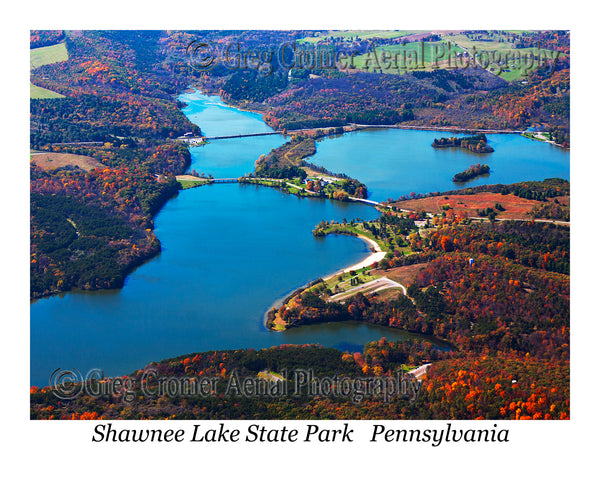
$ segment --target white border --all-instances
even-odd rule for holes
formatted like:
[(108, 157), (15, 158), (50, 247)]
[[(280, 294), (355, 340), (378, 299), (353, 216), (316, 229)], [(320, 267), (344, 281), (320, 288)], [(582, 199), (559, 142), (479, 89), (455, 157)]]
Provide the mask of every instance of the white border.
[[(565, 478), (578, 471), (593, 472), (597, 445), (595, 402), (599, 399), (594, 357), (598, 335), (598, 317), (593, 301), (597, 295), (597, 222), (595, 191), (598, 180), (598, 152), (590, 147), (596, 139), (593, 114), (597, 112), (597, 29), (591, 22), (592, 10), (580, 11), (575, 4), (563, 2), (504, 2), (489, 4), (471, 1), (451, 4), (430, 2), (358, 3), (328, 3), (313, 0), (298, 2), (233, 2), (129, 3), (112, 0), (105, 2), (23, 2), (15, 19), (6, 11), (2, 34), (5, 58), (3, 73), (4, 111), (3, 116), (4, 170), (2, 194), (3, 321), (2, 350), (4, 370), (0, 411), (3, 415), (4, 455), (3, 470), (54, 478), (75, 475), (96, 478), (142, 475), (150, 478), (219, 475), (226, 478), (243, 477), (346, 478), (418, 475), (427, 478), (442, 474), (445, 478), (524, 478), (526, 474), (535, 474), (537, 478)], [(29, 335), (28, 266), (28, 168), (22, 159), (27, 155), (29, 119), (27, 114), (28, 36), (31, 28), (195, 29), (220, 28), (254, 28), (292, 29), (301, 28), (352, 29), (489, 28), (570, 29), (572, 36), (572, 143), (571, 158), (572, 204), (572, 420), (565, 422), (509, 422), (512, 441), (508, 444), (453, 445), (377, 444), (358, 442), (348, 445), (303, 444), (165, 445), (97, 445), (90, 442), (94, 426), (92, 422), (29, 422)], [(372, 421), (355, 421), (351, 427), (368, 435)], [(480, 422), (453, 422), (455, 428), (483, 428)], [(402, 422), (403, 428), (428, 427), (430, 422)], [(141, 427), (140, 422), (119, 422), (119, 427)], [(150, 425), (166, 428), (165, 422), (146, 422)], [(227, 422), (232, 426), (238, 424), (245, 428), (245, 422)], [(261, 422), (277, 426), (281, 421)]]

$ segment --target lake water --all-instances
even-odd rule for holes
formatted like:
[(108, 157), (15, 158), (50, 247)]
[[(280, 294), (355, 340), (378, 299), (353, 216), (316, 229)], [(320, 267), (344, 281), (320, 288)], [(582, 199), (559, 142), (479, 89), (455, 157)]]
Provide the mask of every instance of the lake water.
[[(530, 139), (514, 134), (487, 134), (488, 143), (495, 151), (488, 154), (478, 154), (457, 148), (434, 149), (431, 145), (435, 137), (462, 136), (443, 132), (391, 129), (370, 129), (323, 139), (317, 144), (317, 153), (308, 160), (333, 172), (343, 172), (367, 185), (370, 199), (381, 201), (406, 195), (413, 191), (417, 193), (439, 192), (486, 184), (508, 184), (528, 180), (541, 180), (554, 177), (570, 180), (569, 161), (569, 151), (553, 145)], [(453, 175), (465, 170), (475, 163), (489, 164), (491, 173), (462, 184), (452, 182)]]
[[(73, 292), (31, 302), (31, 385), (47, 385), (51, 372), (58, 368), (79, 370), (82, 374), (97, 367), (108, 375), (122, 375), (164, 358), (213, 349), (260, 348), (289, 343), (312, 343), (352, 350), (381, 337), (398, 340), (414, 336), (401, 331), (357, 323), (311, 325), (283, 332), (270, 332), (263, 325), (263, 314), (275, 301), (308, 282), (362, 260), (369, 252), (363, 241), (345, 236), (314, 238), (310, 230), (321, 220), (376, 219), (377, 211), (368, 205), (293, 197), (270, 188), (233, 184), (219, 184), (187, 190), (168, 202), (155, 219), (155, 231), (163, 246), (161, 254), (135, 270), (120, 290), (93, 292)], [(372, 197), (379, 200), (404, 193), (449, 189), (446, 174), (437, 174), (451, 162), (450, 177), (481, 158), (459, 150), (430, 151), (435, 132), (388, 130), (373, 130), (320, 141), (313, 162), (361, 179), (372, 190)], [(502, 175), (512, 175), (510, 182), (559, 176), (568, 178), (569, 154), (559, 148), (511, 135), (494, 135), (490, 143), (498, 150), (484, 159), (494, 170), (488, 179), (498, 184)], [(214, 141), (208, 145), (192, 148), (192, 167), (198, 171), (219, 176), (238, 176), (253, 170), (255, 159), (286, 141), (280, 135)], [(216, 98), (195, 93), (182, 95), (181, 99), (189, 103), (184, 112), (209, 136), (270, 131), (258, 114), (229, 108)], [(503, 170), (499, 160), (507, 162), (518, 153), (519, 157)], [(502, 149), (510, 148), (513, 153), (503, 156)]]

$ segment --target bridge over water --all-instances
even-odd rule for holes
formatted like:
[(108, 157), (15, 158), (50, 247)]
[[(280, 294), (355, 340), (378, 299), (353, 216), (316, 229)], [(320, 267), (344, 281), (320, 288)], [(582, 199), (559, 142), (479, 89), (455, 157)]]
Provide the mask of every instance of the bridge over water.
[[(263, 178), (259, 177), (260, 178), (252, 178), (249, 180), (259, 180), (283, 183), (295, 188), (307, 191), (307, 192), (312, 193), (305, 188), (288, 182), (284, 179)], [(211, 178), (213, 179), (208, 179), (208, 183), (239, 183), (239, 178)], [(350, 196), (347, 198), (352, 201), (358, 202), (362, 202), (370, 205), (377, 206), (381, 206), (382, 203), (375, 201), (356, 197)]]
[[(299, 133), (317, 130), (314, 128), (306, 128), (304, 129), (299, 129), (286, 131), (278, 130), (267, 132), (251, 133), (231, 135), (211, 136), (196, 137), (188, 136), (178, 137), (178, 140), (191, 143), (197, 143), (204, 140), (209, 140), (232, 139), (238, 138), (253, 137), (273, 135), (291, 135), (295, 133)], [(331, 128), (331, 127), (325, 128), (323, 129), (327, 130)]]
[(210, 179), (210, 183), (238, 183), (238, 178), (212, 178), (214, 179)]

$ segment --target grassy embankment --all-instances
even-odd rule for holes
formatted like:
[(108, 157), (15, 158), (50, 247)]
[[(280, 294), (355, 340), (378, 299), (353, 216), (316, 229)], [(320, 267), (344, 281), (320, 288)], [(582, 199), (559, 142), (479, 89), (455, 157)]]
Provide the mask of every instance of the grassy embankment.
[[(68, 53), (64, 42), (58, 44), (45, 47), (42, 47), (30, 50), (30, 70), (33, 70), (41, 66), (49, 64), (56, 63), (68, 60)], [(30, 81), (30, 98), (34, 99), (53, 98), (64, 98), (64, 96), (56, 92), (34, 85)]]
[(184, 190), (201, 186), (211, 183), (211, 179), (198, 177), (191, 175), (176, 175), (176, 179), (181, 186), (181, 189)]

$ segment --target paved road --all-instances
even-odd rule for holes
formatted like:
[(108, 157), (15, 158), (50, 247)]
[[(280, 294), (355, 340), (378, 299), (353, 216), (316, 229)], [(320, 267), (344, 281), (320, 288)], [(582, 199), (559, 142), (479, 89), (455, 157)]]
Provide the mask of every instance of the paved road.
[(411, 374), (412, 375), (416, 378), (418, 379), (422, 377), (427, 371), (428, 369), (431, 365), (431, 363), (429, 363), (419, 367), (408, 372), (407, 371), (407, 375)]
[(351, 288), (338, 294), (329, 297), (328, 302), (335, 302), (355, 294), (361, 291), (368, 291), (371, 293), (390, 288), (401, 288), (406, 296), (406, 288), (402, 285), (386, 277), (382, 277), (371, 281)]

